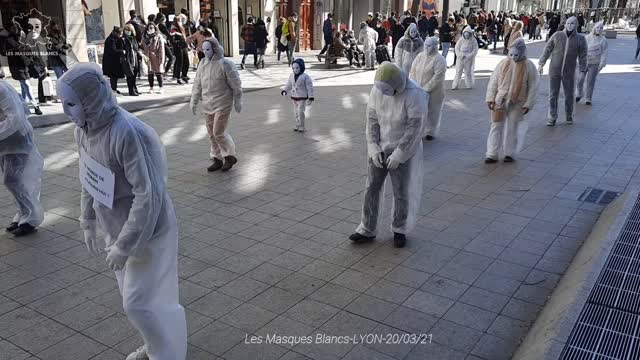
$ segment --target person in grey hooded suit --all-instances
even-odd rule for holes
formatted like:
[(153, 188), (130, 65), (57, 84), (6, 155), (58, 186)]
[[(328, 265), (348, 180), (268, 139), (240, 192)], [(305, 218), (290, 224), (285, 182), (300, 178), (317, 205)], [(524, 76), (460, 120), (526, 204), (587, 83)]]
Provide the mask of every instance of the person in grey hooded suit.
[(565, 21), (565, 30), (553, 34), (547, 43), (543, 53), (539, 61), (539, 70), (541, 75), (546, 61), (551, 58), (549, 73), (550, 82), (549, 89), (549, 103), (548, 126), (554, 126), (558, 117), (558, 110), (557, 110), (560, 85), (562, 84), (565, 100), (566, 124), (573, 124), (573, 115), (575, 84), (576, 64), (578, 63), (580, 72), (587, 72), (587, 51), (588, 47), (584, 35), (577, 33), (576, 29), (578, 24), (576, 17), (571, 17)]

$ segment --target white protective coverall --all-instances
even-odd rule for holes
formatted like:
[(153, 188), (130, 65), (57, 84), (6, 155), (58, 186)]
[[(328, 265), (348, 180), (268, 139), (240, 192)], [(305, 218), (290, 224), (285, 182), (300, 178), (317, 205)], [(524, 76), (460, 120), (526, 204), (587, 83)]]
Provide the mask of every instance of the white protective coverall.
[(425, 40), (425, 51), (419, 54), (414, 61), (408, 78), (417, 82), (429, 95), (428, 111), (424, 120), (424, 136), (435, 136), (439, 129), (445, 96), (445, 89), (444, 85), (447, 66), (446, 60), (438, 51), (438, 39), (435, 37), (430, 37)]
[(33, 139), (33, 129), (27, 117), (21, 96), (6, 82), (0, 79), (0, 163), (4, 177), (4, 183), (8, 190), (14, 196), (17, 212), (12, 221), (14, 226), (26, 224), (36, 227), (44, 221), (44, 215), (40, 200), (40, 196), (42, 172), (44, 163)]
[(394, 64), (385, 62), (378, 69), (375, 76), (375, 84), (371, 91), (367, 109), (367, 121), (366, 136), (368, 147), (368, 176), (365, 189), (361, 224), (356, 228), (356, 233), (368, 237), (376, 237), (378, 218), (381, 202), (381, 195), (386, 178), (390, 176), (394, 196), (392, 228), (393, 233), (408, 234), (414, 227), (421, 198), (423, 166), (422, 145), (421, 133), (423, 114), (427, 112), (428, 96), (413, 80), (408, 79), (406, 74)]
[(474, 87), (475, 81), (474, 71), (475, 59), (479, 49), (477, 41), (473, 34), (474, 32), (470, 26), (466, 26), (463, 30), (462, 35), (455, 45), (455, 53), (457, 57), (456, 72), (452, 85), (452, 89), (458, 89), (459, 83), (464, 72), (464, 74), (466, 87), (470, 89)]
[(399, 41), (396, 47), (396, 55), (395, 64), (407, 74), (410, 72), (413, 62), (417, 55), (423, 51), (424, 42), (420, 36), (417, 27), (415, 23), (411, 23), (409, 27), (405, 30), (405, 34)]
[[(602, 21), (595, 24), (595, 25), (591, 33), (586, 36), (586, 40), (588, 48), (587, 53), (587, 72), (579, 74), (576, 99), (578, 100), (584, 96), (586, 91), (585, 100), (587, 103), (591, 103), (596, 80), (599, 73), (607, 64), (608, 50), (608, 46), (606, 38), (603, 36), (604, 26)], [(585, 89), (585, 78), (586, 80), (586, 90)]]
[(375, 69), (376, 59), (376, 44), (378, 40), (378, 33), (364, 22), (360, 23), (359, 41), (363, 46), (364, 55), (365, 59), (365, 69)]
[(235, 108), (236, 112), (240, 113), (242, 108), (242, 86), (240, 77), (235, 64), (231, 61), (225, 58), (223, 48), (215, 38), (205, 39), (203, 49), (205, 56), (200, 62), (197, 69), (193, 85), (190, 106), (194, 115), (198, 113), (198, 108), (205, 121), (211, 142), (210, 159), (219, 161), (227, 160), (227, 157), (236, 157), (236, 148), (233, 140), (227, 131), (228, 123), (232, 108)]
[(554, 126), (558, 116), (558, 100), (561, 83), (564, 93), (566, 118), (568, 123), (573, 122), (574, 95), (575, 87), (576, 59), (579, 63), (579, 72), (587, 72), (587, 43), (584, 35), (577, 33), (576, 29), (578, 23), (576, 17), (570, 17), (565, 23), (565, 31), (559, 31), (554, 33), (548, 41), (540, 58), (539, 63), (539, 70), (541, 74), (546, 61), (551, 58), (549, 73), (549, 112), (548, 117), (549, 121), (547, 125)]
[(282, 95), (290, 95), (292, 101), (296, 125), (293, 131), (300, 132), (305, 132), (306, 106), (311, 105), (314, 100), (314, 93), (313, 82), (310, 76), (305, 73), (305, 64), (303, 58), (298, 58), (293, 61), (292, 66), (293, 71), (281, 92)]
[[(143, 338), (149, 360), (185, 360), (187, 347), (185, 311), (179, 303), (177, 265), (178, 234), (176, 216), (166, 188), (167, 173), (167, 162), (164, 147), (155, 131), (148, 125), (118, 106), (108, 83), (103, 76), (101, 68), (92, 63), (83, 63), (73, 67), (58, 80), (57, 91), (63, 102), (63, 109), (77, 125), (75, 135), (80, 153), (80, 166), (92, 161), (102, 166), (104, 171), (113, 174), (115, 186), (111, 189), (106, 188), (102, 191), (114, 193), (111, 208), (105, 200), (95, 197), (83, 185), (81, 199), (80, 227), (85, 231), (85, 241), (90, 249), (105, 246), (108, 252), (107, 261), (115, 273), (123, 301), (123, 308), (128, 318)], [(107, 236), (101, 246), (95, 238), (97, 227)]]
[[(501, 152), (506, 156), (513, 158), (522, 145), (527, 128), (524, 115), (532, 109), (536, 102), (537, 86), (539, 76), (535, 64), (526, 58), (526, 46), (523, 38), (519, 38), (512, 45), (509, 51), (509, 57), (501, 61), (492, 73), (487, 89), (486, 100), (492, 110), (491, 126), (487, 142), (487, 149), (486, 158), (496, 160)], [(496, 116), (496, 109), (504, 113), (504, 118)]]

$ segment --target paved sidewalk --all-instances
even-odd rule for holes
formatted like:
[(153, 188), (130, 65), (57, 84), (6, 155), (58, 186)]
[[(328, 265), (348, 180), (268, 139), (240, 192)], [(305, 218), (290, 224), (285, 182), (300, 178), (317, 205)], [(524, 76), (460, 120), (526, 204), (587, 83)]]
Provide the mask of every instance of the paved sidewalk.
[[(255, 91), (246, 95), (243, 114), (232, 114), (231, 132), (238, 146), (239, 164), (229, 173), (206, 174), (208, 143), (202, 121), (192, 116), (185, 103), (136, 113), (158, 131), (167, 147), (170, 171), (169, 188), (179, 216), (181, 301), (187, 310), (190, 346), (188, 359), (305, 359), (500, 360), (509, 358), (601, 212), (601, 206), (576, 201), (587, 186), (618, 191), (640, 183), (639, 121), (640, 99), (637, 89), (638, 64), (628, 65), (636, 43), (629, 37), (610, 42), (610, 67), (600, 76), (593, 107), (577, 105), (574, 126), (545, 127), (548, 78), (544, 77), (539, 90), (539, 102), (528, 119), (530, 127), (525, 148), (514, 164), (486, 165), (482, 162), (489, 123), (484, 97), (487, 78), (500, 57), (479, 58), (476, 89), (448, 91), (441, 133), (437, 140), (425, 144), (425, 181), (418, 225), (404, 250), (393, 249), (388, 228), (389, 198), (384, 207), (383, 232), (375, 243), (355, 247), (346, 238), (358, 225), (365, 175), (364, 112), (373, 72), (343, 77), (338, 87), (333, 79), (317, 81), (316, 102), (310, 110), (307, 134), (294, 134), (291, 104), (274, 90)], [(22, 240), (0, 235), (0, 359), (120, 360), (142, 343), (123, 315), (113, 273), (107, 270), (103, 259), (89, 257), (78, 225), (80, 185), (71, 123), (36, 130), (36, 138), (46, 164), (42, 193), (47, 218), (38, 234)], [(431, 334), (426, 344), (245, 344), (246, 337), (276, 333), (280, 335)], [(0, 189), (0, 212), (7, 219), (13, 215), (11, 195)], [(540, 53), (540, 44), (530, 47), (531, 58)]]

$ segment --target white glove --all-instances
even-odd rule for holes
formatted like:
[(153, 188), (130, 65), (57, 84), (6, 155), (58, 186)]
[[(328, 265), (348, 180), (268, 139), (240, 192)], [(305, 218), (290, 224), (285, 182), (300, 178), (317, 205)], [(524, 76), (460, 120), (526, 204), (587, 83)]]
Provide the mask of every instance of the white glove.
[(543, 75), (544, 69), (544, 65), (540, 64), (538, 68), (539, 74), (542, 75)]
[(126, 256), (115, 244), (104, 249), (107, 253), (106, 261), (109, 268), (114, 271), (122, 270), (123, 269), (128, 258), (127, 254)]
[(234, 106), (235, 110), (237, 113), (241, 113), (242, 109), (242, 105), (241, 101), (236, 101), (238, 100), (234, 101)]
[(388, 170), (394, 170), (398, 168), (400, 164), (400, 161), (396, 159), (392, 156), (389, 156), (386, 163), (386, 166)]
[(96, 256), (102, 252), (102, 248), (98, 244), (97, 236), (97, 232), (95, 227), (91, 227), (88, 229), (84, 230), (84, 241), (88, 251), (92, 256)]
[(310, 105), (308, 106), (312, 105), (313, 101), (314, 103), (314, 99), (315, 98), (311, 97), (307, 100), (307, 105)]
[(197, 115), (197, 111), (198, 105), (197, 103), (191, 103), (190, 105), (192, 113), (194, 114), (192, 115)]
[(371, 156), (372, 163), (375, 164), (373, 165), (379, 168), (384, 168), (383, 157), (383, 153), (381, 152), (378, 153)]

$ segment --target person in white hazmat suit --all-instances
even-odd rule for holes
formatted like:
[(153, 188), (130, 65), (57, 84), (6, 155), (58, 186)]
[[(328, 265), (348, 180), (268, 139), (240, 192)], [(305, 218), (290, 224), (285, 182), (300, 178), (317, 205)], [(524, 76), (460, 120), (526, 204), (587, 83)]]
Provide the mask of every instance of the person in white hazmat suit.
[(475, 65), (475, 58), (478, 52), (478, 43), (474, 35), (474, 31), (470, 26), (466, 26), (463, 30), (461, 38), (456, 42), (455, 51), (457, 57), (456, 72), (452, 85), (452, 89), (454, 90), (458, 89), (461, 78), (464, 72), (465, 86), (469, 89), (473, 88), (475, 81), (474, 69)]
[(293, 131), (303, 133), (306, 131), (305, 123), (306, 117), (306, 108), (312, 104), (314, 100), (314, 91), (313, 82), (310, 76), (305, 73), (305, 63), (302, 58), (298, 58), (293, 61), (291, 68), (293, 72), (281, 90), (281, 95), (284, 96), (289, 95), (292, 101), (296, 125)]
[(376, 72), (367, 108), (366, 135), (368, 151), (368, 176), (365, 188), (361, 222), (354, 234), (350, 235), (350, 240), (356, 243), (363, 243), (371, 241), (376, 237), (378, 220), (381, 204), (381, 196), (386, 178), (390, 176), (394, 201), (392, 213), (393, 217), (391, 229), (394, 233), (394, 247), (403, 248), (406, 243), (406, 234), (411, 231), (415, 223), (421, 197), (422, 183), (423, 148), (421, 136), (423, 115), (428, 109), (428, 96), (417, 83), (407, 77), (406, 73), (394, 64), (385, 61)]
[(6, 230), (18, 237), (24, 236), (35, 232), (44, 219), (44, 215), (40, 200), (41, 181), (44, 162), (37, 148), (33, 138), (33, 129), (27, 118), (23, 102), (19, 94), (5, 80), (0, 80), (0, 164), (3, 174), (4, 184), (13, 197), (17, 208), (16, 214)]
[(565, 30), (556, 32), (549, 39), (539, 60), (539, 71), (542, 76), (544, 66), (547, 60), (551, 58), (549, 73), (549, 109), (547, 126), (555, 126), (558, 116), (558, 100), (561, 84), (564, 91), (566, 119), (567, 124), (573, 124), (573, 118), (576, 63), (579, 62), (579, 71), (583, 73), (587, 71), (587, 43), (585, 37), (576, 30), (578, 23), (576, 17), (571, 17), (565, 21)]
[(599, 73), (607, 64), (608, 50), (608, 46), (606, 38), (603, 36), (604, 26), (602, 20), (594, 25), (592, 32), (586, 36), (586, 40), (588, 48), (587, 53), (587, 73), (581, 72), (579, 75), (577, 90), (576, 102), (579, 102), (586, 92), (585, 101), (586, 105), (591, 105), (596, 79)]
[(195, 76), (190, 103), (191, 109), (194, 115), (198, 115), (198, 109), (205, 120), (207, 131), (211, 142), (210, 153), (213, 164), (206, 169), (211, 172), (219, 170), (225, 172), (231, 169), (237, 162), (235, 144), (227, 129), (232, 107), (239, 114), (242, 109), (242, 86), (240, 77), (235, 64), (231, 61), (224, 58), (224, 49), (215, 38), (204, 39), (202, 47), (205, 57), (200, 61)]
[(410, 72), (413, 62), (419, 53), (423, 52), (424, 46), (424, 41), (419, 35), (416, 23), (411, 23), (409, 27), (405, 30), (405, 34), (399, 41), (396, 47), (396, 53), (395, 64), (407, 74)]
[(424, 140), (433, 140), (440, 126), (441, 117), (445, 96), (445, 89), (444, 85), (447, 66), (446, 60), (438, 51), (438, 39), (435, 37), (429, 37), (425, 40), (424, 51), (417, 56), (412, 65), (409, 78), (417, 82), (429, 95), (428, 111), (424, 123)]
[(537, 94), (538, 74), (535, 64), (527, 58), (524, 38), (515, 39), (509, 51), (508, 58), (502, 60), (493, 71), (487, 87), (486, 101), (491, 112), (491, 125), (488, 137), (485, 163), (496, 163), (500, 153), (504, 153), (504, 163), (513, 162), (516, 153), (522, 145), (527, 128), (524, 117), (535, 105)]
[[(187, 347), (186, 319), (184, 309), (179, 303), (177, 265), (178, 233), (176, 216), (166, 188), (168, 172), (164, 147), (155, 131), (133, 115), (119, 107), (99, 66), (92, 63), (76, 64), (57, 81), (57, 93), (63, 103), (63, 110), (76, 125), (75, 135), (80, 155), (80, 172), (82, 184), (80, 225), (84, 232), (84, 240), (90, 252), (95, 255), (105, 249), (107, 264), (115, 273), (122, 298), (124, 312), (144, 339), (144, 346), (128, 356), (127, 360), (145, 359), (156, 360), (185, 360)], [(112, 181), (97, 182), (95, 174), (108, 179), (112, 175)], [(106, 238), (101, 241), (97, 238), (98, 229)]]
[(374, 70), (376, 62), (376, 44), (378, 40), (378, 34), (375, 30), (368, 26), (366, 22), (360, 23), (359, 41), (363, 46), (364, 55), (365, 59), (365, 68), (368, 70)]

